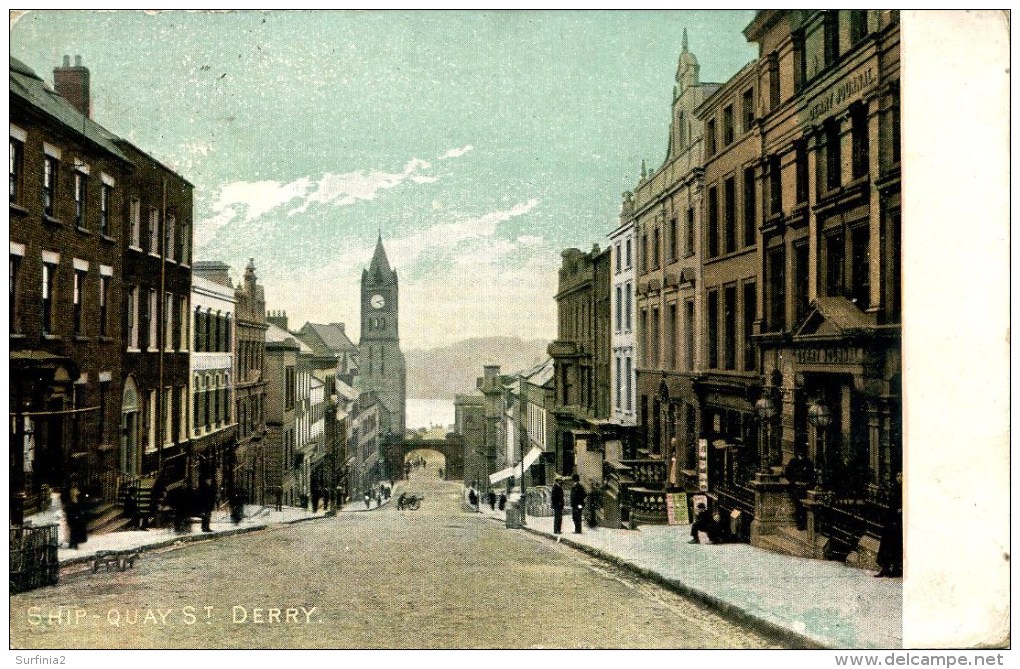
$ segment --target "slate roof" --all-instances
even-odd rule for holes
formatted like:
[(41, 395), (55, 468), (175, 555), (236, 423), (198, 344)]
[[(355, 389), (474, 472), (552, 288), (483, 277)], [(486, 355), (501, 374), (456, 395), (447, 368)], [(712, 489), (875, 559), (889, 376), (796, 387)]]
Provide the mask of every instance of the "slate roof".
[(48, 87), (43, 80), (30, 68), (14, 57), (10, 57), (10, 94), (16, 96), (74, 132), (84, 136), (102, 149), (127, 163), (131, 162), (116, 144), (118, 137), (85, 116), (66, 100)]
[(312, 341), (308, 343), (317, 354), (328, 353), (358, 352), (357, 348), (346, 335), (337, 323), (329, 324), (320, 324), (308, 322), (296, 333), (299, 337), (303, 336)]

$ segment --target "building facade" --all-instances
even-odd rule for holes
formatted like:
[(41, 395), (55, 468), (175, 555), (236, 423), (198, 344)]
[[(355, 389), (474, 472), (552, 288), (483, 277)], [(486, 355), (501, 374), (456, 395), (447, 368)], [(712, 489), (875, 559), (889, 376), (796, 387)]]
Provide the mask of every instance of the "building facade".
[(274, 454), (269, 452), (264, 441), (266, 430), (264, 409), (266, 400), (265, 357), (265, 335), (267, 328), (264, 288), (258, 283), (255, 271), (254, 259), (250, 259), (244, 273), (242, 282), (235, 288), (234, 396), (235, 400), (234, 415), (237, 422), (237, 439), (233, 454), (231, 488), (248, 501), (261, 504), (275, 503), (276, 491), (271, 489), (272, 472), (280, 466), (268, 459)]
[(619, 227), (609, 235), (611, 256), (611, 265), (613, 269), (611, 317), (612, 323), (611, 346), (612, 350), (611, 385), (611, 418), (622, 425), (633, 426), (637, 424), (636, 401), (636, 374), (634, 337), (636, 317), (635, 309), (636, 267), (634, 260), (635, 230), (632, 205), (632, 195), (628, 193), (624, 197)]
[(698, 483), (694, 453), (700, 428), (698, 398), (694, 384), (705, 366), (700, 349), (704, 338), (698, 325), (704, 311), (701, 270), (704, 128), (693, 111), (720, 86), (701, 81), (698, 58), (689, 50), (685, 30), (676, 72), (666, 160), (655, 172), (643, 174), (632, 196), (625, 199), (623, 212), (629, 212), (635, 228), (636, 260), (636, 409), (639, 428), (637, 444), (624, 444), (629, 466), (636, 472), (634, 486), (623, 477), (618, 485), (630, 488), (635, 518), (642, 522), (666, 523), (667, 513), (664, 493), (667, 488), (697, 489)]
[(487, 445), (484, 440), (485, 434), (485, 409), (484, 396), (480, 393), (456, 395), (454, 403), (455, 416), (454, 433), (463, 440), (464, 448), (463, 460), (464, 464), (463, 480), (465, 486), (477, 486), (491, 474), (494, 470), (487, 456)]
[(42, 79), (20, 61), (10, 58), (10, 292), (9, 309), (11, 444), (11, 521), (20, 525), (25, 510), (31, 513), (49, 502), (50, 491), (66, 491), (71, 480), (94, 496), (115, 500), (122, 463), (121, 399), (140, 404), (137, 394), (123, 399), (123, 354), (126, 341), (121, 323), (125, 202), (124, 185), (133, 166), (110, 133), (45, 85)]
[(361, 333), (358, 347), (360, 360), (356, 385), (359, 390), (373, 390), (391, 417), (390, 428), (396, 438), (403, 439), (406, 425), (406, 366), (404, 356), (400, 348), (399, 329), (399, 289), (397, 273), (391, 269), (380, 236), (369, 268), (363, 271), (361, 286)]
[(296, 445), (297, 441), (296, 409), (298, 405), (298, 361), (301, 345), (297, 338), (271, 321), (266, 331), (266, 360), (265, 367), (266, 383), (266, 452), (278, 453), (279, 471), (274, 473), (274, 487), (279, 486), (279, 505), (297, 506), (302, 492), (302, 483)]
[(900, 504), (897, 478), (902, 470), (900, 240), (899, 22), (896, 10), (787, 11), (767, 10), (759, 12), (744, 33), (760, 49), (760, 89), (768, 92), (761, 122), (763, 179), (760, 266), (763, 290), (758, 329), (764, 392), (775, 418), (767, 424), (773, 436), (761, 460), (777, 467), (787, 460), (797, 445), (804, 444), (818, 474), (816, 490), (809, 492), (810, 514), (806, 533), (791, 532), (788, 510), (772, 492), (772, 480), (762, 477), (755, 541), (791, 552), (848, 559), (872, 567), (883, 517)]
[(233, 330), (235, 293), (227, 272), (228, 267), (219, 262), (195, 262), (192, 280), (191, 303), (190, 409), (191, 459), (188, 475), (189, 484), (196, 490), (202, 481), (213, 481), (219, 500), (226, 500), (226, 486), (236, 433), (236, 425), (233, 413)]
[[(703, 364), (693, 385), (698, 401), (701, 428), (695, 432), (708, 442), (708, 484), (718, 507), (728, 518), (733, 511), (741, 512), (738, 534), (746, 534), (755, 501), (754, 476), (759, 471), (758, 440), (759, 427), (754, 404), (760, 398), (762, 384), (754, 328), (759, 300), (759, 212), (761, 135), (758, 124), (759, 62), (754, 60), (706, 98), (692, 113), (702, 127), (702, 174), (703, 188), (699, 294), (703, 302), (696, 325), (701, 334)], [(696, 459), (695, 443), (687, 437), (684, 452), (678, 459), (690, 472)]]

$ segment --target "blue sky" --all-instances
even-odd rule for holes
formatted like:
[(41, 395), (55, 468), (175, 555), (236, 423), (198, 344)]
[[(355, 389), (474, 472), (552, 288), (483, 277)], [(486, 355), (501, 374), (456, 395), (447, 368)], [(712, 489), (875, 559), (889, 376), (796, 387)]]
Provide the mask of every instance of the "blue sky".
[(555, 337), (555, 284), (561, 249), (602, 244), (618, 220), (620, 193), (635, 186), (642, 158), (655, 167), (664, 159), (673, 81), (684, 27), (705, 81), (724, 81), (757, 54), (741, 35), (753, 11), (378, 12), (254, 11), (211, 12), (39, 11), (23, 16), (11, 30), (11, 52), (49, 81), (63, 54), (80, 55), (92, 72), (93, 118), (171, 165), (195, 185), (196, 258), (225, 260), (238, 270), (254, 256), (270, 309), (287, 309), (292, 323), (345, 321), (356, 335), (358, 283), (380, 230), (401, 282), (401, 333), (405, 348), (440, 345), (471, 336)]

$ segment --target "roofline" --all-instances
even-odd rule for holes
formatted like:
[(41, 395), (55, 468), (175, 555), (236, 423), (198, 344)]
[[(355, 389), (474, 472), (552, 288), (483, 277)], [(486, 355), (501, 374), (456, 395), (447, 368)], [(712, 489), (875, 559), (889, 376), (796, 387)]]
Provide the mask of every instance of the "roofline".
[(126, 146), (133, 150), (138, 152), (164, 170), (175, 176), (194, 190), (194, 184), (177, 172), (169, 167), (164, 163), (128, 140), (118, 136), (114, 136), (114, 142), (121, 145)]

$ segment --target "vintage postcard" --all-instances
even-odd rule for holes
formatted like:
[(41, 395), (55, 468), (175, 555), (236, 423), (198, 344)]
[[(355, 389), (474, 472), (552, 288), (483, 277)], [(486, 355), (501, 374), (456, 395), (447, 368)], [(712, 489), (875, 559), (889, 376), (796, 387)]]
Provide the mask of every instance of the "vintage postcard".
[[(1002, 664), (1010, 643), (1008, 354), (1008, 12), (902, 12), (898, 10), (330, 11), (35, 10), (10, 13), (10, 348), (10, 651), (16, 665), (101, 660), (74, 651), (325, 649), (783, 649), (782, 661), (905, 664), (968, 664)], [(102, 653), (102, 663), (139, 661), (137, 654)]]

